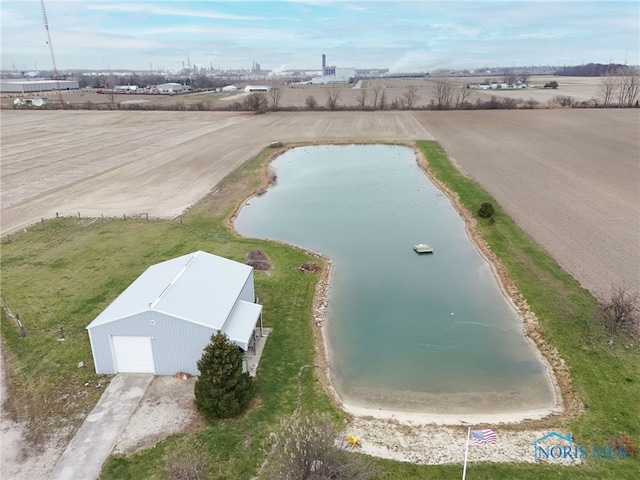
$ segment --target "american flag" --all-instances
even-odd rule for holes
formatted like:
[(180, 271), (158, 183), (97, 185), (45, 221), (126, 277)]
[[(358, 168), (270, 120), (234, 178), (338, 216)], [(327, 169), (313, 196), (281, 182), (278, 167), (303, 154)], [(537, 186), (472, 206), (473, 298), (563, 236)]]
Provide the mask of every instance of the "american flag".
[(472, 440), (472, 445), (497, 444), (497, 435), (493, 430), (489, 429), (484, 429), (480, 430), (471, 430)]

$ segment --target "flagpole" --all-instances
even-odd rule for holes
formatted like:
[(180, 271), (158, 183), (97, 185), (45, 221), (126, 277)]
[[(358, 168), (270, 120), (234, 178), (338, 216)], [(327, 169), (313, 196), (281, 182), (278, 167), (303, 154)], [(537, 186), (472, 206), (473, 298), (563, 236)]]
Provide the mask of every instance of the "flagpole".
[(467, 465), (468, 451), (471, 427), (468, 427), (468, 432), (466, 444), (464, 462), (463, 472), (462, 476), (462, 480), (465, 480), (466, 474)]

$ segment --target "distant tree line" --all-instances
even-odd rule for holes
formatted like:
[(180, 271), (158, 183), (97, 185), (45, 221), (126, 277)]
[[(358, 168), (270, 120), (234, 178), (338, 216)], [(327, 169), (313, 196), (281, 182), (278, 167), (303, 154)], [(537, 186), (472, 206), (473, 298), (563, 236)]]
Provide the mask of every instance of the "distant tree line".
[(85, 75), (78, 76), (77, 80), (80, 88), (112, 88), (117, 85), (128, 85), (143, 88), (155, 85), (172, 82), (190, 86), (195, 90), (221, 88), (227, 84), (223, 79), (202, 75), (197, 75), (190, 78), (178, 77), (172, 77), (156, 74), (133, 74), (126, 76), (118, 76), (106, 74), (106, 75), (89, 76)]
[[(420, 103), (420, 88), (410, 84), (402, 94), (393, 98), (388, 97), (387, 91), (383, 85), (375, 84), (370, 88), (361, 88), (353, 105), (340, 104), (343, 87), (332, 85), (325, 87), (325, 100), (309, 94), (302, 105), (281, 105), (282, 89), (274, 85), (268, 92), (254, 92), (237, 101), (224, 105), (209, 99), (196, 102), (186, 102), (183, 97), (170, 104), (140, 103), (116, 103), (113, 88), (117, 82), (127, 81), (124, 77), (107, 76), (89, 77), (97, 87), (107, 89), (109, 103), (95, 103), (88, 101), (83, 104), (65, 105), (67, 109), (128, 110), (211, 111), (246, 111), (258, 114), (274, 111), (294, 111), (305, 110), (320, 111), (351, 110), (356, 111), (393, 110), (460, 110), (566, 108), (619, 108), (640, 107), (640, 72), (637, 68), (626, 67), (611, 71), (600, 77), (596, 95), (588, 100), (577, 100), (567, 95), (556, 95), (544, 103), (534, 98), (525, 99), (495, 95), (469, 100), (473, 90), (449, 77), (432, 77), (429, 104)], [(162, 81), (164, 77), (156, 78), (132, 76), (130, 84), (141, 84), (148, 80)], [(558, 89), (560, 86), (556, 80), (545, 83), (544, 88)], [(195, 90), (206, 83), (199, 83), (201, 77), (194, 77), (191, 81)], [(32, 108), (29, 106), (17, 106), (13, 108)], [(60, 108), (53, 104), (46, 108)]]
[(593, 63), (589, 63), (584, 65), (561, 67), (553, 75), (560, 76), (574, 76), (597, 77), (617, 72), (623, 72), (624, 70), (633, 68), (625, 65), (612, 63), (608, 64)]

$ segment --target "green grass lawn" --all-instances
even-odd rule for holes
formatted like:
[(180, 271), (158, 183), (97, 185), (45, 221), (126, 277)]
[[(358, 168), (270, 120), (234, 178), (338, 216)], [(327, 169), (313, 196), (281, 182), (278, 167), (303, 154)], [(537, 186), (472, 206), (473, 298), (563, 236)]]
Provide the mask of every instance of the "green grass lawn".
[[(102, 479), (161, 479), (167, 453), (180, 445), (209, 458), (211, 479), (252, 479), (265, 457), (264, 446), (269, 435), (297, 406), (299, 381), (303, 410), (330, 411), (338, 420), (342, 414), (336, 410), (320, 383), (321, 372), (307, 367), (297, 379), (301, 366), (314, 364), (314, 345), (311, 321), (313, 292), (319, 275), (299, 272), (298, 267), (311, 259), (305, 252), (280, 243), (239, 237), (229, 229), (229, 218), (249, 193), (264, 184), (268, 159), (273, 152), (268, 149), (225, 180), (216, 191), (186, 212), (179, 221), (62, 218), (49, 220), (2, 244), (1, 277), (2, 296), (23, 321), (28, 336), (21, 338), (11, 320), (2, 312), (2, 341), (9, 365), (8, 381), (13, 395), (7, 410), (18, 419), (31, 418), (32, 439), (44, 439), (51, 429), (67, 425), (78, 426), (103, 391), (94, 385), (109, 378), (95, 375), (85, 326), (149, 265), (200, 249), (242, 262), (248, 251), (259, 248), (268, 254), (274, 266), (270, 272), (255, 272), (256, 293), (264, 307), (264, 325), (272, 328), (257, 375), (257, 398), (249, 412), (237, 419), (220, 421), (195, 432), (171, 437), (139, 455), (114, 457), (105, 464)], [(496, 222), (480, 221), (482, 235), (507, 268), (510, 276), (536, 313), (547, 336), (570, 366), (575, 389), (585, 406), (585, 413), (563, 425), (580, 444), (605, 445), (613, 434), (626, 430), (640, 443), (640, 365), (637, 345), (622, 337), (612, 347), (607, 344), (608, 335), (594, 317), (598, 303), (507, 217), (494, 200)], [(640, 468), (640, 460), (590, 460), (578, 468), (523, 464), (474, 464), (468, 479), (519, 478), (631, 479)], [(461, 201), (473, 212), (490, 197), (476, 184), (458, 173), (435, 142), (417, 142), (435, 174), (460, 195)], [(421, 466), (376, 459), (380, 479), (460, 479), (461, 466)], [(59, 341), (59, 327), (64, 327), (65, 341)]]

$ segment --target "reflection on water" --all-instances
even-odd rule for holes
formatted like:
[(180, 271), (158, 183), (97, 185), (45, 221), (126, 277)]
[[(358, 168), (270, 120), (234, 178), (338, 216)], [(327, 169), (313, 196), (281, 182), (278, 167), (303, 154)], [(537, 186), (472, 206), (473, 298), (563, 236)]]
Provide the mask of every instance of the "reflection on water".
[[(290, 150), (272, 162), (278, 177), (278, 184), (243, 208), (234, 225), (242, 235), (282, 240), (322, 252), (334, 260), (326, 328), (332, 379), (339, 394), (351, 404), (376, 408), (443, 413), (514, 411), (552, 407), (554, 399), (546, 369), (523, 334), (521, 321), (501, 290), (490, 267), (466, 235), (464, 223), (448, 200), (419, 169), (413, 151), (407, 147), (377, 145), (304, 147)], [(434, 247), (434, 254), (418, 255), (412, 249), (416, 243), (428, 243)]]

